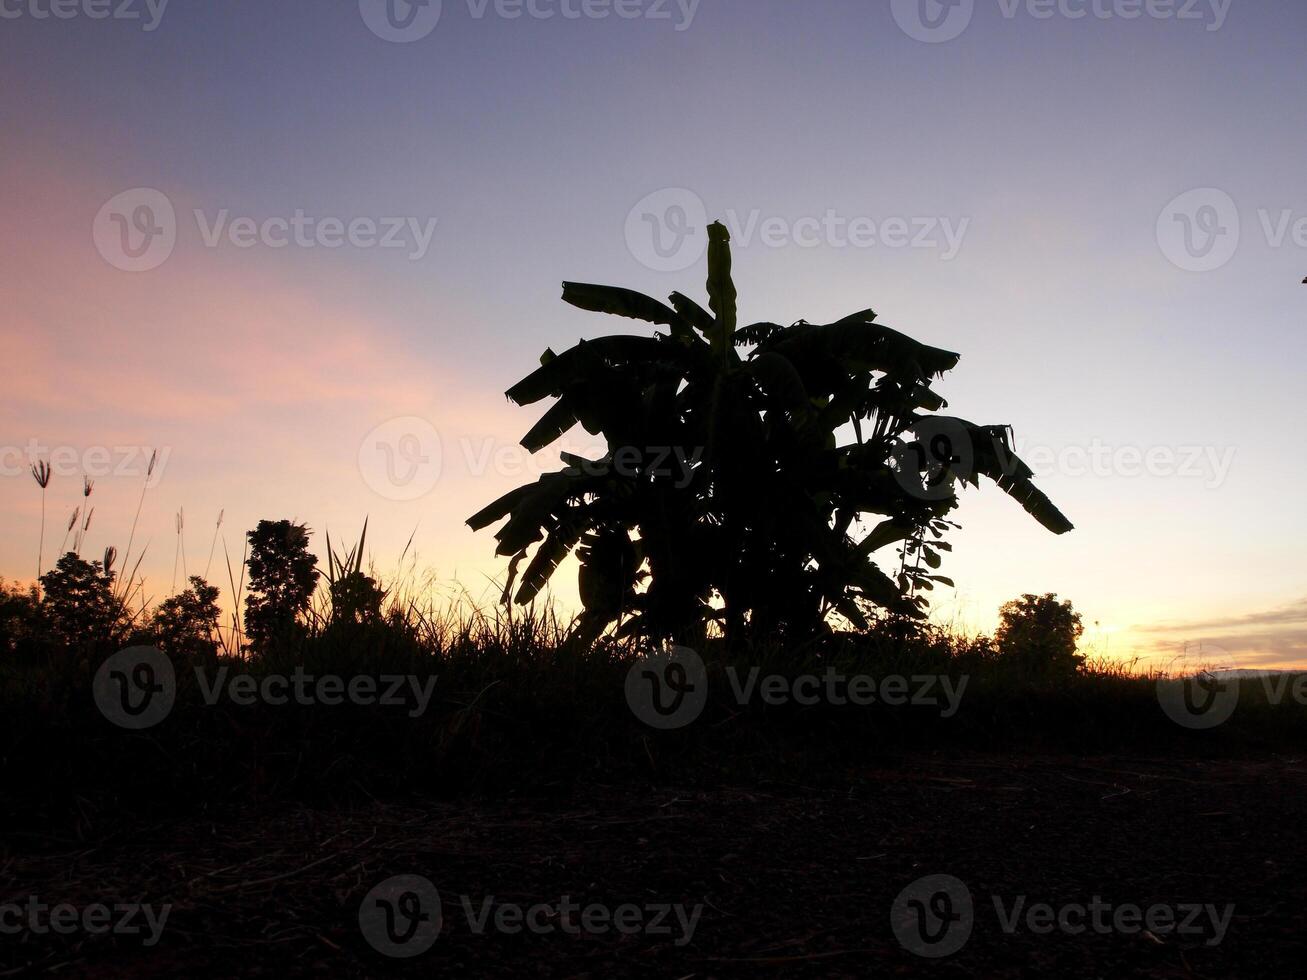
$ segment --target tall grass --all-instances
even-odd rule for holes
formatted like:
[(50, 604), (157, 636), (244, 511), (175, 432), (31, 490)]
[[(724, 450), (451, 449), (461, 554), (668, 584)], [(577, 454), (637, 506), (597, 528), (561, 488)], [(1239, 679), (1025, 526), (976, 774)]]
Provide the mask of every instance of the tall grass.
[[(478, 602), (464, 587), (419, 571), (409, 543), (387, 577), (365, 558), (367, 522), (356, 544), (337, 551), (328, 537), (326, 571), (297, 632), (271, 648), (250, 650), (241, 625), (248, 550), (236, 560), (222, 539), (230, 614), (199, 653), (176, 659), (176, 705), (159, 727), (142, 732), (116, 729), (97, 710), (91, 684), (98, 666), (122, 644), (157, 642), (139, 568), (147, 546), (126, 569), (145, 493), (143, 488), (122, 561), (126, 574), (113, 583), (117, 551), (107, 546), (102, 566), (117, 590), (120, 618), (112, 637), (88, 637), (76, 650), (53, 646), (40, 620), (41, 598), (0, 589), (6, 612), (32, 617), (26, 628), (0, 622), (0, 823), (105, 824), (119, 818), (264, 798), (324, 799), (487, 792), (548, 792), (576, 782), (630, 779), (717, 782), (772, 778), (837, 781), (886, 754), (926, 751), (1241, 752), (1307, 745), (1307, 722), (1299, 708), (1253, 696), (1221, 730), (1199, 733), (1176, 726), (1158, 708), (1155, 673), (1094, 653), (1074, 676), (1036, 676), (998, 652), (990, 636), (958, 628), (880, 623), (860, 633), (831, 633), (799, 645), (776, 642), (729, 645), (718, 636), (701, 643), (709, 690), (704, 714), (685, 729), (664, 732), (647, 729), (625, 701), (626, 674), (645, 650), (636, 640), (577, 643), (572, 619), (546, 596), (525, 609)], [(913, 707), (741, 703), (733, 695), (733, 674), (754, 670), (793, 679), (801, 674), (940, 675), (968, 682), (964, 706), (952, 717)], [(430, 710), (416, 717), (393, 707), (206, 703), (196, 670), (211, 679), (220, 670), (260, 679), (300, 671), (346, 677), (401, 675), (438, 684)], [(364, 574), (381, 592), (379, 612), (360, 618), (335, 607), (333, 584)], [(67, 526), (81, 548), (91, 517), (78, 508)], [(186, 569), (179, 509), (174, 572)], [(205, 570), (211, 567), (223, 520), (219, 512)]]
[[(114, 728), (96, 709), (90, 682), (112, 645), (91, 651), (48, 650), (42, 658), (0, 657), (1, 823), (102, 829), (122, 820), (270, 799), (331, 802), (487, 793), (539, 794), (582, 783), (636, 780), (705, 785), (773, 778), (806, 784), (847, 781), (868, 765), (915, 752), (1242, 753), (1307, 745), (1303, 713), (1296, 705), (1273, 705), (1254, 697), (1216, 732), (1185, 731), (1162, 715), (1153, 676), (1116, 662), (1093, 660), (1073, 678), (1031, 677), (996, 655), (988, 637), (928, 627), (906, 635), (890, 627), (824, 637), (795, 648), (778, 642), (735, 647), (713, 638), (700, 651), (709, 666), (707, 704), (701, 717), (682, 730), (654, 732), (637, 719), (624, 698), (626, 675), (643, 650), (633, 641), (578, 644), (570, 636), (571, 619), (548, 600), (520, 609), (476, 605), (460, 587), (418, 575), (387, 583), (381, 617), (366, 623), (335, 616), (325, 581), (298, 635), (276, 648), (250, 652), (240, 642), (239, 600), (245, 578), (229, 557), (228, 578), (236, 612), (211, 653), (176, 662), (176, 702), (165, 722), (141, 733)], [(847, 675), (943, 675), (969, 682), (959, 711), (949, 718), (928, 707), (737, 703), (729, 672), (754, 669), (791, 678), (832, 669)], [(405, 676), (436, 684), (429, 711), (413, 717), (406, 706), (206, 703), (196, 669), (211, 683), (221, 669), (262, 680), (272, 675)], [(133, 643), (152, 640), (138, 609)], [(348, 567), (363, 570), (359, 549)]]
[[(145, 478), (143, 482), (136, 510), (133, 518), (126, 547), (123, 554), (124, 568), (130, 559), (135, 536), (147, 491), (157, 462), (158, 449), (152, 451), (150, 459), (147, 465)], [(131, 590), (133, 580), (145, 551), (143, 549), (131, 574), (122, 586), (123, 592), (119, 599), (126, 601), (127, 595)]]
[(42, 573), (44, 540), (46, 517), (46, 492), (53, 472), (48, 461), (41, 460), (31, 464), (31, 474), (41, 490), (41, 509), (38, 553), (37, 578), (38, 588)]

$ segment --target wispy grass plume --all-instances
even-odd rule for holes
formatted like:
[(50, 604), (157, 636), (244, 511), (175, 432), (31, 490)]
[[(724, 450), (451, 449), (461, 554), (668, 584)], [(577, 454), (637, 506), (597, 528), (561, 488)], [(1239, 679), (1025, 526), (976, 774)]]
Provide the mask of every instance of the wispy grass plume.
[(37, 577), (38, 589), (42, 572), (43, 558), (43, 548), (46, 517), (46, 490), (49, 484), (52, 472), (48, 461), (41, 460), (31, 465), (31, 472), (41, 491), (41, 508), (40, 535), (38, 547), (38, 568)]

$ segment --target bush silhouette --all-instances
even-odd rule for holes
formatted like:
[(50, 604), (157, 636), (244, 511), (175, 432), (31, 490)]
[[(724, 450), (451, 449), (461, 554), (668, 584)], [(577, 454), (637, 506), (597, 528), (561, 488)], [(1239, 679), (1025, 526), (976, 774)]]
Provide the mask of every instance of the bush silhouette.
[(306, 526), (286, 520), (274, 521), (261, 520), (253, 531), (248, 532), (250, 551), (247, 563), (250, 592), (245, 601), (245, 632), (255, 649), (264, 649), (277, 642), (288, 643), (295, 634), (299, 618), (308, 608), (318, 579), (317, 560), (307, 549), (310, 532)]
[(48, 637), (48, 625), (45, 620), (38, 589), (33, 585), (26, 589), (0, 580), (0, 656), (26, 655), (45, 645)]
[(381, 620), (386, 593), (375, 579), (362, 571), (363, 554), (367, 535), (367, 521), (365, 520), (359, 541), (345, 555), (338, 555), (332, 547), (329, 531), (327, 537), (328, 565), (328, 591), (332, 624), (337, 626), (348, 625), (361, 626), (374, 625)]
[[(696, 640), (717, 629), (729, 638), (807, 638), (824, 631), (833, 615), (863, 629), (875, 607), (906, 617), (922, 617), (927, 604), (920, 593), (949, 580), (938, 573), (959, 482), (994, 481), (1050, 531), (1063, 534), (1073, 526), (1032, 482), (1032, 471), (1011, 452), (1009, 429), (933, 414), (947, 405), (930, 384), (958, 363), (959, 355), (925, 345), (877, 323), (868, 309), (826, 325), (758, 323), (738, 329), (728, 231), (716, 223), (709, 228), (709, 312), (681, 293), (671, 294), (670, 305), (619, 287), (564, 283), (563, 300), (582, 309), (633, 318), (667, 329), (652, 336), (604, 336), (558, 354), (546, 349), (540, 368), (506, 392), (519, 406), (557, 399), (521, 442), (534, 453), (578, 425), (607, 439), (607, 454), (595, 461), (563, 452), (564, 468), (507, 494), (467, 520), (477, 530), (507, 518), (496, 534), (499, 554), (510, 559), (504, 601), (532, 602), (567, 554), (578, 551), (583, 610), (576, 633), (590, 640), (623, 617), (618, 634)], [(894, 577), (875, 562), (873, 553), (893, 545), (903, 556)], [(867, 531), (860, 523), (870, 514), (878, 521)]]
[(1000, 622), (995, 635), (995, 642), (1001, 658), (1031, 676), (1061, 678), (1076, 674), (1084, 662), (1084, 657), (1077, 652), (1077, 642), (1083, 631), (1080, 615), (1074, 611), (1070, 600), (1058, 602), (1056, 595), (1050, 593), (1042, 595), (1026, 594), (1003, 605), (1000, 610)]
[(210, 585), (201, 576), (190, 576), (190, 588), (162, 602), (151, 620), (151, 626), (160, 648), (174, 658), (184, 659), (213, 657), (218, 647), (217, 634), (220, 611), (217, 605), (219, 589)]
[(370, 625), (380, 621), (385, 594), (374, 579), (361, 571), (351, 571), (330, 583), (330, 597), (333, 622)]
[(54, 568), (41, 577), (44, 617), (53, 639), (69, 649), (82, 649), (102, 643), (111, 644), (120, 640), (123, 632), (121, 604), (113, 593), (114, 573), (105, 571), (99, 561), (87, 561), (70, 551), (61, 557)]

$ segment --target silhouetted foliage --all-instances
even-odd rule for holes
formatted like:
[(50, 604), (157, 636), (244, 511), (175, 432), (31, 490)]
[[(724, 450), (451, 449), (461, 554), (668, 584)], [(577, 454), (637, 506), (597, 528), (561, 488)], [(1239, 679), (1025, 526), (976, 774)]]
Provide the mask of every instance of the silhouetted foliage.
[[(523, 559), (536, 548), (517, 585), (516, 602), (530, 603), (565, 556), (578, 550), (583, 611), (576, 632), (591, 639), (625, 615), (619, 634), (698, 640), (714, 623), (728, 636), (803, 638), (823, 631), (833, 612), (865, 629), (868, 605), (919, 618), (927, 603), (917, 592), (948, 580), (937, 574), (948, 515), (957, 505), (956, 482), (989, 477), (1054, 534), (1072, 525), (1032, 483), (1032, 471), (1011, 453), (1008, 429), (930, 414), (946, 406), (930, 383), (957, 364), (960, 355), (924, 345), (879, 324), (869, 309), (826, 325), (758, 323), (738, 330), (728, 231), (716, 223), (709, 230), (709, 311), (678, 292), (666, 304), (627, 289), (565, 282), (563, 300), (583, 309), (634, 318), (668, 328), (651, 336), (605, 336), (541, 358), (541, 367), (506, 393), (519, 406), (558, 399), (521, 442), (530, 452), (542, 449), (578, 424), (607, 440), (607, 453), (597, 461), (563, 453), (564, 468), (500, 498), (467, 521), (476, 530), (508, 518), (496, 534), (499, 554), (511, 559), (503, 601), (508, 602)], [(875, 551), (907, 541), (918, 542), (894, 579), (871, 558)], [(868, 532), (861, 523), (866, 514), (880, 519)]]
[(1026, 594), (1003, 605), (1000, 610), (1000, 622), (995, 635), (995, 642), (1001, 658), (1020, 667), (1026, 673), (1033, 676), (1064, 677), (1075, 674), (1084, 662), (1084, 657), (1077, 652), (1077, 642), (1083, 631), (1080, 615), (1074, 611), (1070, 600), (1058, 602), (1056, 595), (1050, 593), (1043, 595)]
[(151, 621), (151, 626), (160, 648), (174, 658), (211, 657), (217, 653), (217, 636), (220, 611), (217, 605), (219, 589), (210, 585), (201, 576), (190, 576), (190, 587), (163, 602), (156, 611)]
[(26, 652), (42, 644), (48, 632), (38, 590), (33, 586), (23, 589), (15, 584), (9, 584), (0, 579), (0, 656), (13, 655)]
[(104, 571), (100, 561), (85, 561), (73, 552), (68, 552), (59, 559), (54, 569), (41, 576), (44, 615), (53, 639), (60, 644), (73, 649), (81, 649), (102, 643), (111, 644), (120, 641), (123, 631), (121, 602), (113, 594), (113, 573)]
[(381, 617), (381, 610), (385, 595), (374, 579), (360, 571), (350, 571), (330, 584), (330, 595), (333, 621), (363, 624), (376, 623)]
[(361, 571), (363, 551), (367, 533), (367, 521), (365, 520), (359, 541), (346, 555), (338, 556), (332, 546), (328, 531), (328, 580), (332, 622), (336, 624), (376, 624), (381, 618), (381, 610), (386, 594), (374, 579)]
[(308, 608), (318, 577), (317, 558), (307, 551), (310, 530), (304, 525), (285, 520), (274, 522), (261, 519), (255, 530), (247, 533), (250, 549), (247, 564), (249, 575), (249, 592), (245, 602), (245, 632), (255, 648), (263, 648), (278, 640), (286, 641), (293, 636), (299, 618)]

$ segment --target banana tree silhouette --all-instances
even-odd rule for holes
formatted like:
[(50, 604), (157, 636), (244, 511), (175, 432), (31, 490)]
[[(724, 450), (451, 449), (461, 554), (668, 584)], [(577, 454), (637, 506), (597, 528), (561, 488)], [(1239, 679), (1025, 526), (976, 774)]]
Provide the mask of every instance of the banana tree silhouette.
[[(947, 405), (930, 383), (957, 364), (960, 355), (924, 345), (877, 323), (870, 309), (826, 325), (758, 323), (738, 329), (728, 232), (719, 222), (709, 227), (708, 311), (681, 293), (672, 293), (669, 306), (629, 289), (568, 282), (562, 299), (582, 309), (633, 318), (667, 329), (652, 336), (610, 335), (542, 356), (540, 367), (506, 392), (518, 406), (558, 399), (521, 441), (535, 453), (578, 425), (607, 439), (607, 453), (595, 461), (563, 452), (564, 467), (504, 496), (467, 520), (475, 531), (507, 518), (497, 533), (498, 554), (511, 559), (503, 601), (532, 602), (568, 553), (577, 550), (582, 606), (575, 632), (589, 641), (620, 619), (618, 634), (693, 641), (715, 627), (732, 639), (749, 635), (800, 638), (822, 631), (834, 615), (865, 628), (869, 606), (920, 618), (928, 604), (919, 591), (949, 580), (937, 574), (959, 482), (994, 481), (1052, 533), (1063, 534), (1073, 526), (1032, 482), (1032, 471), (1011, 452), (1008, 426), (983, 426), (935, 413)], [(895, 544), (902, 549), (902, 569), (894, 579), (877, 565), (871, 554)], [(881, 518), (869, 531), (862, 530), (866, 514)], [(519, 565), (535, 550), (519, 579)]]

